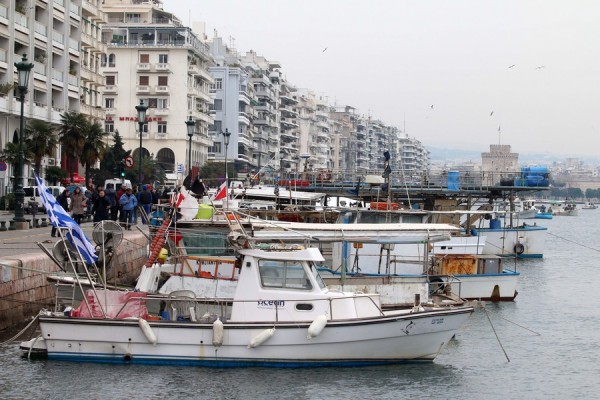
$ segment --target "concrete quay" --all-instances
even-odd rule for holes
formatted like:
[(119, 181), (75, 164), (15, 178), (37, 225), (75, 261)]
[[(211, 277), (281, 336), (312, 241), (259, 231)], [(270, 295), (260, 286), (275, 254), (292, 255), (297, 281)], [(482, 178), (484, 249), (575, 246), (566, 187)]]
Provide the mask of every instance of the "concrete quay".
[[(53, 274), (62, 274), (61, 270), (37, 244), (41, 243), (51, 254), (53, 245), (60, 239), (50, 236), (51, 226), (21, 230), (0, 231), (0, 331), (19, 325), (38, 313), (42, 308), (53, 309), (56, 296), (55, 287), (47, 282), (47, 276)], [(124, 230), (124, 238), (115, 255), (109, 273), (109, 282), (119, 284), (131, 283), (138, 275), (147, 258), (147, 241), (148, 226), (139, 224), (141, 231), (134, 227), (130, 230)], [(91, 241), (94, 223), (90, 222), (81, 223), (82, 229)], [(5, 221), (13, 217), (2, 210), (0, 214), (0, 221)]]

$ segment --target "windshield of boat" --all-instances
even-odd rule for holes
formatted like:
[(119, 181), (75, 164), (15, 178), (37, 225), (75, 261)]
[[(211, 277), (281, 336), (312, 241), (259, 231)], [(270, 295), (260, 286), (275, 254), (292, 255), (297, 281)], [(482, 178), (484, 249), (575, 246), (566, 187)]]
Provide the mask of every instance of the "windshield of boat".
[(317, 267), (313, 262), (309, 263), (309, 268), (311, 273), (314, 277), (319, 287), (319, 288), (324, 289), (326, 286), (319, 273)]
[(289, 289), (312, 290), (312, 284), (305, 271), (303, 262), (299, 261), (265, 260), (259, 260), (258, 264), (261, 281), (262, 286), (266, 288), (284, 288)]

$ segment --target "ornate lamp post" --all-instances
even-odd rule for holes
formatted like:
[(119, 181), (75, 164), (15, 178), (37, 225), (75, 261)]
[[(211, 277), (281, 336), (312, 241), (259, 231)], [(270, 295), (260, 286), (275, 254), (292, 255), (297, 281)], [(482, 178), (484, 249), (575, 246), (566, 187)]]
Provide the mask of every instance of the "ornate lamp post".
[(185, 122), (185, 123), (187, 127), (187, 134), (189, 138), (188, 160), (188, 174), (191, 174), (192, 168), (192, 138), (194, 134), (195, 122), (192, 118), (191, 114), (188, 119)]
[[(225, 149), (225, 179), (227, 190), (228, 191), (229, 191), (228, 170), (227, 166), (227, 162), (228, 146), (229, 146), (231, 133), (226, 128), (225, 132), (221, 131), (222, 136), (223, 134)], [(228, 202), (229, 194), (227, 194), (226, 199), (226, 209), (228, 209)]]
[(138, 176), (138, 182), (141, 186), (142, 182), (142, 143), (143, 127), (145, 123), (146, 117), (146, 112), (148, 107), (144, 105), (143, 100), (140, 100), (140, 104), (137, 106), (135, 108), (138, 114), (138, 122), (140, 139), (139, 148), (139, 153)]
[(23, 148), (24, 136), (24, 105), (25, 95), (28, 90), (30, 72), (34, 65), (27, 62), (27, 56), (23, 53), (22, 61), (14, 64), (18, 73), (18, 81), (19, 99), (21, 103), (20, 112), (19, 147), (18, 160), (18, 164), (14, 174), (15, 178), (14, 190), (15, 194), (15, 217), (14, 215), (15, 227), (18, 229), (24, 229), (28, 226), (24, 217), (24, 202), (25, 194), (23, 188), (23, 174), (24, 152)]

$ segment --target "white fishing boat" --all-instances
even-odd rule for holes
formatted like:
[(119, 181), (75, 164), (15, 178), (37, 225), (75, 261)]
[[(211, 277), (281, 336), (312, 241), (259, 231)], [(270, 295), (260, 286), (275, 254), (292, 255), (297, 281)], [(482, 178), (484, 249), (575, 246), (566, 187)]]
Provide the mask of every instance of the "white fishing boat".
[(140, 292), (120, 292), (116, 294), (105, 291), (90, 290), (80, 307), (69, 314), (44, 312), (39, 315), (40, 338), (21, 344), (24, 351), (33, 347), (45, 349), (49, 359), (117, 363), (201, 365), (212, 366), (277, 366), (302, 367), (385, 364), (420, 361), (433, 361), (473, 311), (471, 307), (427, 308), (416, 302), (413, 308), (405, 310), (382, 311), (378, 295), (331, 291), (322, 281), (315, 265), (325, 260), (317, 249), (273, 252), (250, 249), (239, 251), (242, 272), (233, 298), (196, 298), (194, 294), (182, 293), (156, 299), (165, 303), (161, 318), (148, 315), (148, 303), (155, 299)]
[(428, 272), (431, 282), (439, 282), (440, 290), (454, 292), (461, 298), (469, 300), (508, 301), (512, 301), (517, 295), (517, 283), (520, 273), (513, 269), (504, 268), (505, 259), (499, 256), (487, 255), (461, 255), (452, 254), (448, 255), (433, 255), (432, 265)]
[(588, 201), (581, 206), (581, 209), (587, 210), (592, 209), (596, 209), (599, 207), (595, 203)]
[(508, 256), (522, 258), (542, 258), (544, 252), (547, 227), (539, 226), (535, 222), (532, 224), (524, 223), (514, 226), (502, 224), (501, 220), (497, 218), (492, 218), (488, 226), (472, 229), (475, 234), (486, 236), (486, 244), (482, 254), (489, 255)]

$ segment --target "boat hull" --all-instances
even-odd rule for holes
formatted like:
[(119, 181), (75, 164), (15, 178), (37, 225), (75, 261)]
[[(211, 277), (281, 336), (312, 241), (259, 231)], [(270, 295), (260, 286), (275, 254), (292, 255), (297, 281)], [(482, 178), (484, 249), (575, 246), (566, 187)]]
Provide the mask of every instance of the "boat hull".
[(468, 300), (501, 301), (513, 301), (517, 295), (517, 284), (519, 273), (517, 272), (505, 270), (503, 274), (465, 275), (454, 275), (453, 279), (443, 278), (445, 284), (450, 285), (452, 293), (456, 293), (461, 298)]
[[(319, 335), (307, 340), (307, 333), (310, 323), (224, 323), (223, 342), (221, 346), (213, 346), (213, 325), (164, 321), (149, 321), (149, 326), (158, 341), (156, 345), (151, 344), (137, 320), (114, 320), (80, 319), (56, 316), (40, 316), (40, 327), (47, 349), (47, 356), (52, 359), (89, 362), (155, 364), (173, 364), (207, 366), (254, 366), (307, 367), (345, 365), (349, 366), (385, 364), (433, 360), (474, 310), (466, 307), (461, 309), (392, 314), (375, 318), (366, 318), (359, 321), (330, 321)], [(275, 334), (258, 347), (250, 348), (249, 343), (258, 335), (275, 325)]]
[(517, 228), (498, 228), (500, 229), (487, 228), (477, 229), (478, 234), (486, 236), (486, 244), (483, 251), (483, 255), (515, 256), (519, 258), (543, 258), (547, 228), (538, 226), (525, 226)]

